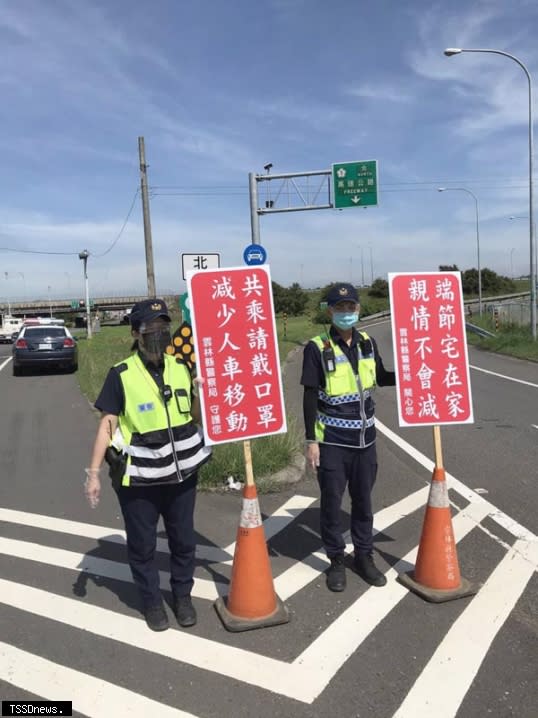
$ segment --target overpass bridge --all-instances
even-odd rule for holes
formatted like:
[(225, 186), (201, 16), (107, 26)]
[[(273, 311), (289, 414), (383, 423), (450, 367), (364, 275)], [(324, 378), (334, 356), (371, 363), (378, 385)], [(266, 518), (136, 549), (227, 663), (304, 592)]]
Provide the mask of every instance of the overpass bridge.
[[(81, 306), (79, 302), (84, 300), (62, 299), (51, 299), (49, 300), (25, 301), (20, 302), (0, 303), (0, 314), (10, 313), (14, 316), (26, 317), (63, 314), (71, 314), (75, 315), (86, 312), (85, 303)], [(137, 296), (107, 297), (95, 298), (91, 303), (91, 311), (94, 312), (98, 310), (102, 313), (108, 311), (124, 311), (135, 303), (147, 299), (147, 294)], [(167, 296), (162, 298), (171, 306), (178, 303), (176, 297)]]

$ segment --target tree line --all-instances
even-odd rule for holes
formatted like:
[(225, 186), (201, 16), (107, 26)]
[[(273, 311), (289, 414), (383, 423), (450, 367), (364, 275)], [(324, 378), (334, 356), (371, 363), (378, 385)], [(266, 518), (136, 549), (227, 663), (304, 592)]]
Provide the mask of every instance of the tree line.
[[(298, 316), (305, 313), (311, 301), (311, 293), (306, 292), (298, 283), (294, 283), (289, 287), (285, 287), (272, 280), (272, 287), (274, 307), (277, 314), (286, 314), (290, 316)], [(490, 296), (513, 293), (517, 288), (515, 283), (509, 278), (499, 274), (485, 267), (481, 270), (482, 286), (482, 294)], [(468, 297), (478, 295), (478, 272), (476, 267), (462, 271), (455, 265), (439, 265), (439, 271), (461, 271), (463, 295)], [(370, 298), (377, 300), (389, 299), (389, 288), (388, 281), (382, 278), (376, 278), (368, 289), (366, 301), (361, 301), (361, 313), (365, 316), (370, 313), (368, 305)], [(317, 311), (320, 302), (326, 301), (328, 293), (335, 283), (330, 283), (319, 290), (319, 300), (314, 307)], [(377, 306), (372, 306), (371, 311), (378, 311)]]

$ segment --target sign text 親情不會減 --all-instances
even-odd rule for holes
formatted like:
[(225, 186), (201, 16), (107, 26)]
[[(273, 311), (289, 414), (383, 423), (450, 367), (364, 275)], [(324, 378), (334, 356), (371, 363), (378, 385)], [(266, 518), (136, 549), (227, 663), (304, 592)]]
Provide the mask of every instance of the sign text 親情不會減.
[(461, 277), (459, 272), (410, 273), (388, 273), (392, 322), (392, 334), (397, 377), (397, 395), (400, 426), (469, 423), (473, 422), (472, 400), (469, 373)]

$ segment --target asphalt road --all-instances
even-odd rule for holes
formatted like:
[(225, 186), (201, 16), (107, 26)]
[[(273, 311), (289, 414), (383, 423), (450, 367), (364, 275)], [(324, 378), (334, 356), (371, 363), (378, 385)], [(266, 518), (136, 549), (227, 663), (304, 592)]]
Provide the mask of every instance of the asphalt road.
[[(289, 624), (237, 634), (226, 632), (213, 608), (214, 599), (227, 591), (241, 502), (238, 492), (199, 494), (196, 516), (199, 544), (194, 600), (200, 617), (196, 627), (187, 631), (174, 627), (163, 634), (153, 634), (144, 626), (125, 560), (121, 522), (112, 491), (106, 486), (99, 508), (92, 511), (82, 499), (83, 469), (87, 463), (96, 426), (95, 414), (79, 392), (75, 375), (55, 373), (12, 378), (9, 345), (0, 349), (0, 698), (73, 700), (74, 715), (235, 717), (360, 718), (535, 717), (538, 701), (537, 500), (538, 430), (538, 365), (470, 350), (475, 424), (442, 429), (444, 462), (450, 481), (461, 575), (482, 587), (475, 596), (439, 604), (426, 603), (396, 582), (397, 573), (412, 567), (421, 528), (433, 457), (432, 429), (400, 429), (397, 425), (396, 396), (391, 387), (377, 391), (379, 474), (376, 489), (376, 559), (389, 578), (386, 589), (369, 588), (350, 570), (344, 594), (329, 594), (322, 574), (327, 565), (319, 544), (317, 487), (309, 475), (278, 493), (260, 497), (276, 591), (289, 608)], [(300, 416), (300, 348), (284, 367), (287, 411)], [(368, 329), (377, 339), (387, 366), (392, 367), (390, 324), (381, 323)], [(168, 570), (165, 547), (158, 545), (162, 575)]]

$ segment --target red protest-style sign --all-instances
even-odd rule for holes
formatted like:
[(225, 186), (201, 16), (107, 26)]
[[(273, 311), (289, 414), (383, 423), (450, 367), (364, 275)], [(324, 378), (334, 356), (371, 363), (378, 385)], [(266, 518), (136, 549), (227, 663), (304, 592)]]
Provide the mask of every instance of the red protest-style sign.
[(197, 363), (197, 374), (204, 379), (200, 392), (205, 440), (209, 444), (223, 443), (280, 433), (287, 431), (270, 275), (268, 265), (259, 266), (208, 270), (188, 273), (187, 279)]
[(397, 382), (399, 426), (418, 426), (473, 423), (473, 415), (461, 277), (460, 272), (445, 272), (411, 273), (388, 273), (392, 323), (392, 332)]

